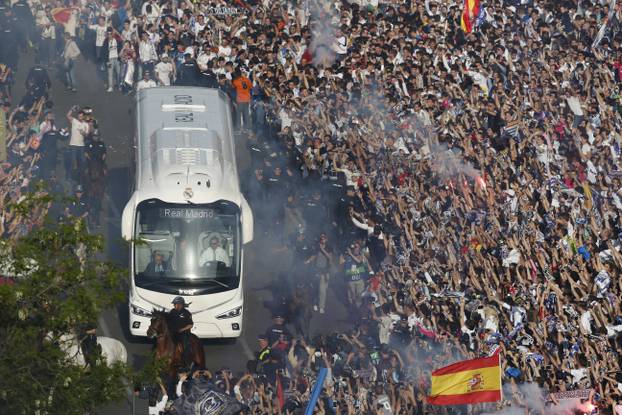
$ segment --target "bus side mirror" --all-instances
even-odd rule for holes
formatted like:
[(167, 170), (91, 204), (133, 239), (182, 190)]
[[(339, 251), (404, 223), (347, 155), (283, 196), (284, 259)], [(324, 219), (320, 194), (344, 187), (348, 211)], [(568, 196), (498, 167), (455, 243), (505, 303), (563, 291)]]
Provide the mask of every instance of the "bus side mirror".
[(129, 241), (133, 239), (133, 220), (135, 216), (136, 194), (134, 193), (126, 205), (123, 211), (121, 221), (121, 230), (122, 236), (124, 240)]
[(247, 244), (253, 240), (253, 235), (254, 227), (253, 216), (252, 211), (246, 199), (242, 197), (241, 215), (242, 227), (242, 240), (243, 244)]

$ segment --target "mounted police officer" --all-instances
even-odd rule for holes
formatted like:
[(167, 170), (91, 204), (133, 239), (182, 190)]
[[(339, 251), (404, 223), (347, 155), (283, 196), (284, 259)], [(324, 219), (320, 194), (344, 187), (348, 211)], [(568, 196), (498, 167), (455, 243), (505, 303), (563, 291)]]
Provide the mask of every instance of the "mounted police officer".
[(178, 296), (174, 298), (172, 303), (174, 307), (169, 313), (169, 327), (173, 335), (173, 339), (177, 344), (181, 343), (183, 352), (182, 359), (184, 363), (192, 359), (189, 359), (190, 353), (190, 346), (189, 339), (193, 325), (192, 315), (186, 307), (192, 303), (185, 303), (184, 297)]
[(84, 189), (82, 185), (79, 184), (74, 187), (74, 194), (75, 198), (66, 209), (66, 215), (69, 216), (84, 218), (88, 215), (88, 207), (86, 199), (84, 195)]
[(97, 342), (97, 325), (94, 323), (87, 323), (82, 329), (79, 336), (80, 340), (80, 346), (85, 362), (86, 366), (92, 366), (96, 364), (97, 359), (102, 353), (101, 346)]

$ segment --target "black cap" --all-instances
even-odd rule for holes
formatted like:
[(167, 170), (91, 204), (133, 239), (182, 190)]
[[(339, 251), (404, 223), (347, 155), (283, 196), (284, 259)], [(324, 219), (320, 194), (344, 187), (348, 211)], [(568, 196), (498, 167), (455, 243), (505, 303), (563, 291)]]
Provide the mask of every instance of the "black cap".
[(172, 302), (172, 304), (182, 304), (185, 306), (187, 306), (191, 304), (192, 303), (186, 303), (183, 297), (179, 296), (176, 296)]

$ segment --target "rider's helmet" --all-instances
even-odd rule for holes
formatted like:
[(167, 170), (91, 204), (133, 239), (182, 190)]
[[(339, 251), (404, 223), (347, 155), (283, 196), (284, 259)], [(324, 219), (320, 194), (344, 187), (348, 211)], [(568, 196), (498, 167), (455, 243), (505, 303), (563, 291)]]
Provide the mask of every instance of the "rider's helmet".
[(172, 304), (176, 305), (177, 304), (182, 304), (185, 306), (187, 306), (191, 304), (192, 303), (186, 303), (183, 297), (179, 296), (176, 296), (172, 302)]

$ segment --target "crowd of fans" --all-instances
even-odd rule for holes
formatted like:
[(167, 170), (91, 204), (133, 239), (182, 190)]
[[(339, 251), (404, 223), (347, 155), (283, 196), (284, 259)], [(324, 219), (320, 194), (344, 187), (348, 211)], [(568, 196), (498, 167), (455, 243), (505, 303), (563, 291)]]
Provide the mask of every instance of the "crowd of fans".
[[(98, 226), (101, 208), (102, 183), (105, 178), (105, 146), (99, 139), (96, 121), (90, 108), (73, 107), (67, 116), (69, 127), (61, 128), (66, 122), (57, 123), (53, 103), (49, 94), (51, 80), (46, 68), (36, 64), (27, 73), (24, 87), (25, 95), (18, 101), (11, 94), (12, 82), (4, 85), (0, 92), (2, 110), (0, 114), (0, 184), (2, 215), (0, 219), (0, 231), (4, 239), (12, 239), (24, 236), (34, 227), (43, 225), (48, 214), (55, 218), (70, 216), (88, 218), (92, 225)], [(27, 216), (14, 207), (25, 200), (29, 193), (35, 199), (44, 198), (49, 201), (36, 204)], [(74, 111), (82, 129), (76, 127), (73, 119)], [(10, 66), (0, 63), (0, 67), (11, 74)], [(68, 191), (76, 199), (64, 200)], [(75, 137), (79, 135), (82, 141), (77, 143)], [(62, 160), (64, 168), (58, 168)], [(87, 198), (90, 202), (87, 212)]]
[[(24, 31), (13, 37), (17, 46), (29, 40), (36, 44), (43, 64), (59, 59), (69, 89), (74, 89), (73, 59), (59, 40), (59, 33), (98, 63), (108, 92), (118, 88), (125, 92), (157, 85), (198, 85), (221, 88), (233, 98), (237, 126), (248, 131), (254, 174), (246, 186), (259, 223), (268, 224), (261, 237), (275, 242), (282, 283), (272, 305), (274, 324), (259, 340), (259, 353), (244, 376), (235, 378), (226, 370), (195, 376), (250, 407), (251, 413), (295, 413), (306, 406), (319, 367), (331, 368), (316, 413), (404, 413), (453, 412), (464, 408), (431, 407), (424, 402), (432, 369), (454, 361), (500, 353), (506, 392), (502, 403), (539, 411), (525, 385), (542, 393), (593, 388), (594, 402), (601, 411), (622, 413), (621, 331), (622, 199), (620, 84), (622, 75), (620, 22), (622, 9), (615, 1), (483, 1), (473, 34), (460, 29), (461, 3), (454, 1), (408, 1), (391, 4), (380, 1), (305, 1), (173, 2), (67, 2), (74, 10), (65, 25), (54, 25), (51, 2), (32, 5), (39, 33)], [(352, 331), (315, 337), (308, 330), (309, 317), (326, 312), (328, 294), (347, 299)], [(41, 114), (41, 104), (33, 103), (19, 126), (14, 115), (9, 154), (19, 154), (19, 166), (27, 162), (29, 128)], [(4, 180), (17, 184), (10, 196), (16, 198), (29, 169), (13, 166)], [(14, 55), (4, 56), (1, 77), (18, 63)], [(494, 412), (494, 405), (476, 408)]]
[[(36, 196), (44, 195), (45, 191), (34, 186), (41, 179), (48, 179), (53, 182), (53, 170), (48, 169), (52, 157), (56, 157), (55, 149), (48, 145), (54, 141), (51, 136), (60, 132), (54, 128), (54, 114), (50, 111), (47, 93), (49, 79), (45, 73), (34, 70), (29, 72), (26, 81), (26, 93), (12, 110), (7, 88), (0, 91), (3, 96), (0, 114), (0, 205), (2, 212), (0, 219), (0, 232), (4, 239), (18, 238), (28, 233), (32, 227), (42, 224), (47, 210), (40, 206), (27, 217), (18, 213), (12, 206), (24, 200), (26, 194), (34, 191)], [(5, 64), (0, 64), (5, 74), (10, 75), (10, 69)], [(49, 138), (42, 144), (43, 137)], [(10, 79), (8, 75), (5, 79)]]

